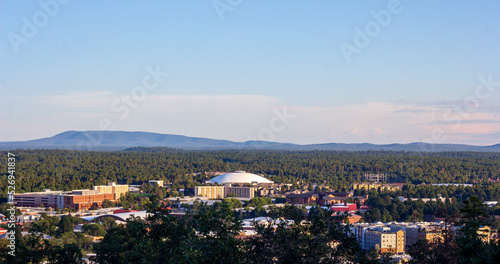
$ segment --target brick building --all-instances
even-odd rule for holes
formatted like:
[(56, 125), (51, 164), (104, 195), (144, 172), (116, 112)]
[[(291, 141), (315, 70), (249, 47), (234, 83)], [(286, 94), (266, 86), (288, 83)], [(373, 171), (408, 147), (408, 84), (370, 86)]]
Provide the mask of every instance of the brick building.
[(318, 204), (319, 202), (319, 195), (316, 193), (304, 193), (300, 194), (292, 193), (286, 195), (286, 202), (290, 204), (310, 204), (314, 203)]
[(115, 200), (115, 193), (98, 193), (97, 190), (73, 190), (72, 194), (64, 195), (63, 198), (63, 208), (71, 208), (77, 210), (82, 210), (89, 209), (94, 206), (101, 207), (104, 200), (111, 200), (111, 201)]
[(109, 183), (108, 186), (95, 186), (92, 191), (87, 189), (83, 190), (63, 191), (52, 191), (47, 189), (42, 192), (20, 193), (14, 195), (13, 202), (15, 206), (34, 207), (39, 207), (41, 206), (55, 208), (71, 208), (77, 210), (88, 209), (94, 206), (101, 207), (104, 200), (114, 201), (128, 192), (128, 185), (117, 185), (114, 183)]

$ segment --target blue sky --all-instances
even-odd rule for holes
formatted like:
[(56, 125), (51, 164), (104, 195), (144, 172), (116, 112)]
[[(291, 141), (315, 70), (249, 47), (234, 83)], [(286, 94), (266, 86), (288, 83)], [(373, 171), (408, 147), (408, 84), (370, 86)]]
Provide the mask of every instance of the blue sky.
[[(68, 130), (106, 130), (145, 131), (243, 141), (254, 139), (299, 143), (347, 142), (394, 143), (425, 142), (487, 145), (500, 143), (500, 3), (496, 1), (308, 1), (253, 1), (239, 0), (193, 1), (1, 1), (0, 6), (0, 90), (3, 100), (0, 110), (0, 141), (26, 140), (50, 136)], [(156, 88), (144, 89), (143, 79)], [(161, 77), (151, 75), (151, 71), (162, 72)]]

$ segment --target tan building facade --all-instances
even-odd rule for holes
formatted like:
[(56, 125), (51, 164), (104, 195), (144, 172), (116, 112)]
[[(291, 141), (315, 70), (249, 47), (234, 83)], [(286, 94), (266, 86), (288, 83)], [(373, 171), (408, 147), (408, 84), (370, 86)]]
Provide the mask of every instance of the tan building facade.
[(255, 194), (256, 188), (252, 187), (243, 187), (231, 186), (229, 183), (225, 186), (195, 186), (195, 196), (201, 196), (206, 197), (210, 199), (222, 199), (228, 197), (228, 195), (232, 194), (239, 198), (254, 198)]
[(368, 191), (368, 190), (375, 189), (380, 192), (386, 191), (396, 191), (400, 189), (398, 186), (393, 186), (393, 185), (378, 183), (366, 182), (363, 182), (359, 183), (352, 183), (351, 185), (351, 189), (354, 190), (359, 189), (363, 189), (363, 188)]
[(117, 185), (117, 184), (113, 182), (109, 182), (108, 185), (104, 185), (96, 186), (93, 187), (93, 190), (97, 190), (98, 193), (105, 194), (114, 194), (114, 199), (111, 200), (116, 200), (120, 199), (120, 197), (127, 194), (128, 193), (129, 185)]
[(196, 186), (195, 189), (195, 196), (201, 196), (206, 197), (210, 199), (221, 199), (225, 198), (225, 187), (223, 186)]
[(405, 249), (405, 233), (402, 229), (396, 232), (385, 232), (368, 230), (365, 234), (365, 245), (367, 249), (376, 248), (377, 244), (381, 254), (382, 253), (389, 253), (400, 254), (404, 253)]
[(225, 187), (225, 192), (226, 196), (233, 194), (240, 198), (254, 198), (255, 194), (255, 188), (253, 187)]

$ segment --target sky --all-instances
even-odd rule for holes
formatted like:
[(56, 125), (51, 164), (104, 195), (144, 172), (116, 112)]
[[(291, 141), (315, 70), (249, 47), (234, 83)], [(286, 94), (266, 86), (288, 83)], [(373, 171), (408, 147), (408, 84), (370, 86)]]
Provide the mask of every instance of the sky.
[(61, 0), (15, 1), (0, 0), (0, 141), (18, 141), (49, 137), (68, 130), (103, 130), (142, 131), (238, 141), (259, 140), (304, 144), (323, 143), (373, 143), (378, 144), (419, 142), (492, 145), (500, 142), (500, 1), (476, 1), (455, 0), (443, 1), (394, 0), (374, 1), (317, 1), (211, 0), (189, 1), (79, 1)]

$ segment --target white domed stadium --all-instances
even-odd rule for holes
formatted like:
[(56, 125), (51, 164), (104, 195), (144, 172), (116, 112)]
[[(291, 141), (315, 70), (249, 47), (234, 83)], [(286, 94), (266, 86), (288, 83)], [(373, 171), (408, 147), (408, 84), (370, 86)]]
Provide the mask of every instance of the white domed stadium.
[(232, 183), (273, 183), (273, 181), (271, 181), (263, 177), (243, 171), (235, 171), (237, 172), (233, 172), (221, 175), (211, 179), (211, 180), (207, 181), (207, 183), (215, 183), (219, 184)]

